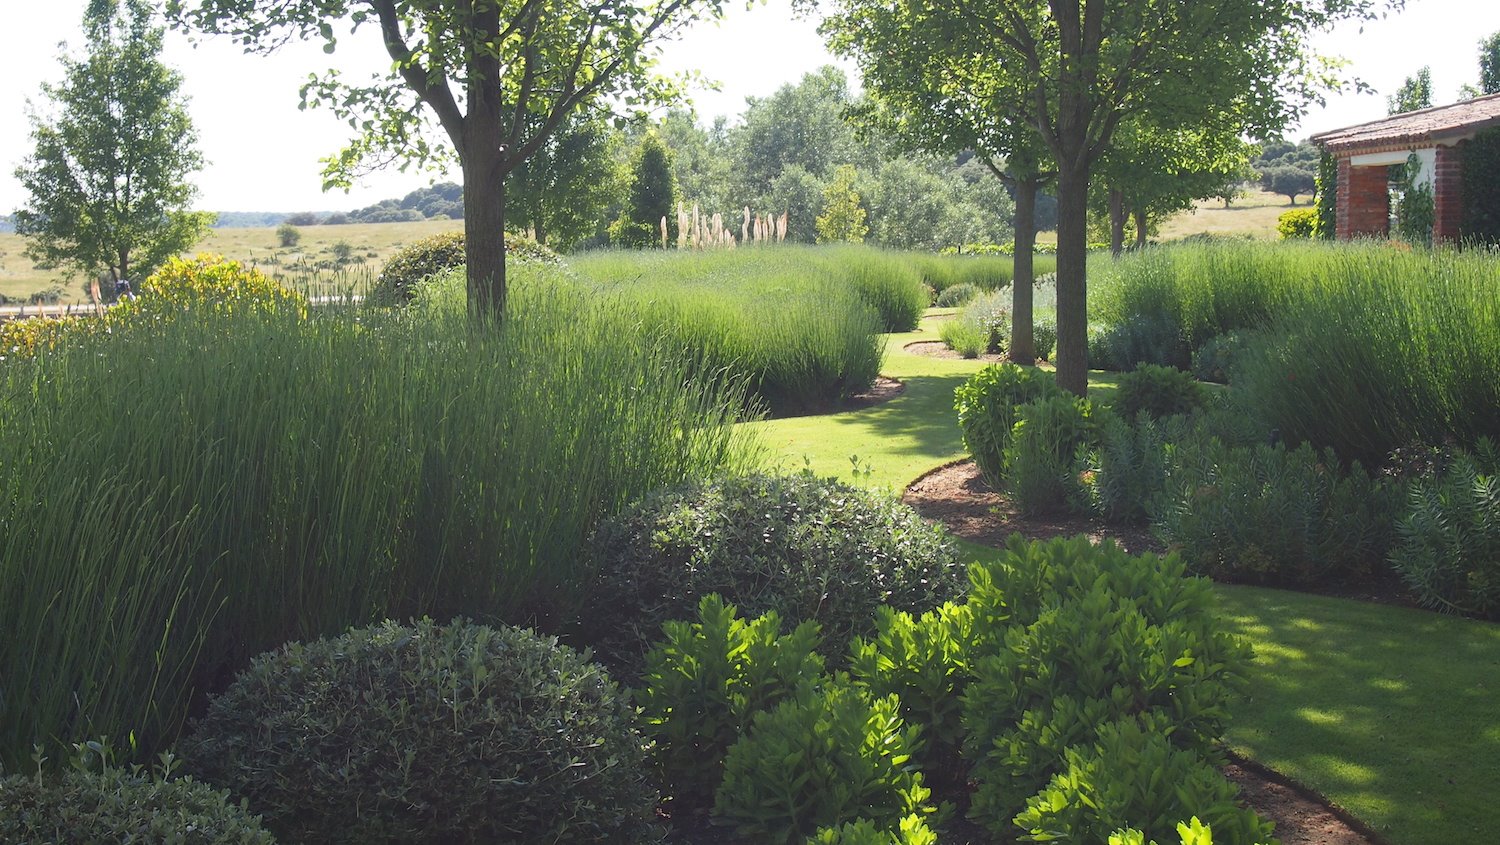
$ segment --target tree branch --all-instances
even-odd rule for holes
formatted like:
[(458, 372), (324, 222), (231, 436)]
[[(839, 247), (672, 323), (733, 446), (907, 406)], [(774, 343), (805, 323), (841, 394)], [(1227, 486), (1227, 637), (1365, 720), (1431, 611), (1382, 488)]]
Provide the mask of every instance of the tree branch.
[(372, 0), (372, 5), (377, 13), (385, 46), (407, 84), (437, 115), (441, 124), (458, 150), (462, 151), (464, 117), (451, 91), (446, 76), (431, 71), (420, 64), (405, 41), (400, 28), (401, 21), (393, 0)]

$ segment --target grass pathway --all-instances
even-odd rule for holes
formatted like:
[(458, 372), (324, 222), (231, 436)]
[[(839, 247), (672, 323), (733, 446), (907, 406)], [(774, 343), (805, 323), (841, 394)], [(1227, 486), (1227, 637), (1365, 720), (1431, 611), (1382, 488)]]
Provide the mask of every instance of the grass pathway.
[[(1227, 742), (1237, 751), (1321, 793), (1396, 845), (1500, 841), (1500, 626), (1423, 612), (1285, 591), (1238, 586), (1219, 587), (1225, 623), (1252, 642), (1257, 654), (1248, 698), (1237, 710)], [(953, 407), (953, 388), (982, 366), (979, 362), (932, 358), (902, 351), (904, 344), (937, 337), (930, 317), (917, 332), (890, 336), (884, 373), (906, 383), (905, 394), (864, 411), (754, 423), (770, 450), (769, 464), (790, 470), (809, 465), (816, 472), (895, 492), (935, 466), (965, 457)], [(1113, 390), (1112, 374), (1091, 373), (1090, 392), (1099, 396)], [(849, 456), (859, 457), (858, 472)]]

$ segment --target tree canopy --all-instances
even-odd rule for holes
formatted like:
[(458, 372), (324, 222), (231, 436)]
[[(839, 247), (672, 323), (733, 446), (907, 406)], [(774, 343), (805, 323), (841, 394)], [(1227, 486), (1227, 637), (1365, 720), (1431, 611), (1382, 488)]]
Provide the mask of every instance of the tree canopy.
[(1424, 66), (1415, 75), (1408, 77), (1393, 95), (1387, 98), (1388, 114), (1392, 115), (1433, 107), (1433, 98), (1430, 66)]
[[(675, 84), (652, 74), (654, 45), (697, 17), (719, 14), (723, 0), (591, 0), (582, 4), (562, 0), (169, 0), (169, 11), (178, 22), (205, 32), (229, 34), (249, 51), (265, 53), (291, 41), (322, 41), (330, 54), (336, 50), (339, 29), (375, 31), (393, 60), (391, 74), (366, 83), (349, 82), (334, 69), (312, 79), (302, 90), (304, 105), (330, 107), (359, 133), (349, 146), (328, 161), (325, 176), (329, 185), (344, 185), (361, 169), (395, 160), (427, 162), (455, 153), (464, 174), (467, 273), (470, 313), (490, 317), (502, 316), (505, 302), (504, 250), (505, 180), (518, 165), (537, 153), (567, 117), (587, 104), (615, 100), (629, 106), (672, 101), (677, 93)], [(428, 129), (434, 121), (447, 136), (448, 146), (433, 143)]]
[(163, 30), (153, 24), (151, 6), (141, 0), (92, 0), (83, 22), (89, 50), (81, 58), (63, 56), (64, 81), (41, 88), (52, 112), (31, 111), (33, 151), (15, 173), (30, 197), (15, 216), (16, 231), (29, 237), (27, 252), (39, 264), (91, 274), (107, 269), (116, 280), (147, 274), (171, 256), (191, 248), (205, 235), (214, 215), (189, 210), (197, 190), (189, 180), (204, 165), (180, 89), (182, 78), (160, 60)]

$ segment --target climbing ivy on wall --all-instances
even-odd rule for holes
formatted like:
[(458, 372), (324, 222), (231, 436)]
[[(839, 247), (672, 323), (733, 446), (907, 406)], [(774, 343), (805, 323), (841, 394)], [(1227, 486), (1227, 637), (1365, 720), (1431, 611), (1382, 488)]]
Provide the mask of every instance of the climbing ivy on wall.
[(1414, 245), (1431, 245), (1435, 215), (1434, 191), (1428, 182), (1417, 182), (1422, 170), (1421, 159), (1413, 152), (1401, 168), (1402, 189), (1397, 207), (1397, 233), (1403, 240)]
[(1337, 205), (1337, 178), (1338, 170), (1336, 157), (1324, 149), (1320, 155), (1319, 170), (1316, 182), (1316, 221), (1313, 233), (1314, 238), (1330, 240), (1336, 238)]
[(1463, 214), (1461, 231), (1465, 239), (1488, 244), (1500, 243), (1500, 129), (1492, 129), (1481, 133), (1462, 145)]

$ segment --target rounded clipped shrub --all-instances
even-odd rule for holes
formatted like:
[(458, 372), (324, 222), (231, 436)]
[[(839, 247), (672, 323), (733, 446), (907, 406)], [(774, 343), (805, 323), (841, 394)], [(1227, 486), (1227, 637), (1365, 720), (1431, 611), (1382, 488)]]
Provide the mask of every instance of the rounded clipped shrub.
[(1038, 399), (1062, 396), (1063, 392), (1051, 374), (1033, 367), (1021, 367), (1008, 362), (983, 368), (955, 391), (956, 406), (966, 448), (973, 457), (986, 482), (994, 489), (1001, 489), (1007, 475), (1006, 454), (1012, 435), (1012, 430), (1018, 419), (1015, 407)]
[(426, 619), (410, 628), (390, 622), (260, 656), (209, 708), (181, 749), (187, 770), (243, 798), (277, 836), (288, 842), (349, 843), (627, 842), (650, 838), (649, 817), (657, 795), (646, 785), (644, 755), (632, 708), (602, 668), (553, 640), (516, 628), (491, 628), (461, 621), (441, 627)]
[(593, 612), (584, 623), (588, 636), (621, 665), (632, 666), (661, 634), (663, 622), (692, 617), (702, 596), (716, 592), (750, 618), (775, 610), (789, 626), (812, 620), (821, 626), (826, 654), (841, 655), (851, 635), (873, 631), (875, 609), (881, 605), (922, 612), (964, 592), (965, 572), (946, 533), (891, 497), (804, 473), (790, 476), (755, 475), (687, 486), (658, 494), (598, 527), (591, 542), (600, 570)]
[(127, 842), (151, 845), (274, 845), (275, 841), (254, 816), (229, 800), (229, 794), (188, 778), (167, 779), (162, 772), (147, 774), (109, 767), (100, 772), (72, 769), (58, 777), (16, 776), (0, 779), (0, 843), (51, 843), (55, 845), (92, 845)]
[(936, 307), (956, 307), (964, 305), (977, 296), (980, 292), (978, 287), (970, 283), (960, 283), (946, 288), (937, 296)]
[(1034, 351), (1038, 359), (1050, 361), (1055, 350), (1057, 338), (1056, 322), (1048, 318), (1042, 318), (1034, 321), (1033, 328)]
[[(394, 305), (403, 304), (411, 299), (414, 286), (430, 276), (465, 264), (465, 233), (460, 231), (429, 236), (400, 250), (389, 260), (377, 278), (369, 294), (369, 301), (378, 305)], [(552, 250), (522, 235), (506, 233), (505, 246), (507, 260), (516, 260), (550, 264), (560, 263), (560, 257)]]
[(1149, 364), (1139, 364), (1134, 370), (1121, 376), (1113, 403), (1114, 410), (1128, 420), (1144, 414), (1156, 419), (1163, 419), (1170, 416), (1191, 414), (1202, 408), (1207, 400), (1204, 388), (1194, 378), (1192, 374), (1172, 368)]

